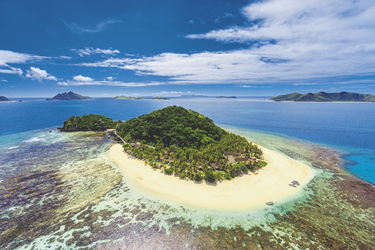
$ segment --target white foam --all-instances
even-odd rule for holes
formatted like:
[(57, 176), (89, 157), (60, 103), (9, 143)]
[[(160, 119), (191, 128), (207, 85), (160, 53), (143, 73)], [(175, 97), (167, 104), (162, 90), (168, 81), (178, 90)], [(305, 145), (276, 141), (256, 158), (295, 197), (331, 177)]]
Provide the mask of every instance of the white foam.
[(33, 138), (26, 140), (24, 140), (24, 142), (29, 143), (42, 141), (46, 141), (45, 140), (44, 138), (40, 138), (42, 137), (44, 136), (42, 136), (40, 137), (33, 137)]

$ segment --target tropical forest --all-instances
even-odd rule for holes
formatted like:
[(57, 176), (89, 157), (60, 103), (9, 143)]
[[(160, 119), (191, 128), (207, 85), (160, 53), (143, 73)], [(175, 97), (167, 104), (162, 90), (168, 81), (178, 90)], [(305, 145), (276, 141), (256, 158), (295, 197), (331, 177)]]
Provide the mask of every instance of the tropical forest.
[(214, 124), (212, 120), (192, 110), (176, 106), (171, 106), (134, 118), (122, 123), (118, 123), (116, 127), (116, 133), (125, 140), (124, 150), (130, 154), (138, 158), (143, 160), (153, 168), (160, 168), (167, 174), (174, 174), (183, 179), (187, 178), (192, 180), (199, 181), (206, 180), (209, 182), (214, 182), (218, 180), (229, 180), (235, 177), (265, 166), (267, 163), (260, 160), (262, 153), (261, 149), (243, 137), (228, 132)]

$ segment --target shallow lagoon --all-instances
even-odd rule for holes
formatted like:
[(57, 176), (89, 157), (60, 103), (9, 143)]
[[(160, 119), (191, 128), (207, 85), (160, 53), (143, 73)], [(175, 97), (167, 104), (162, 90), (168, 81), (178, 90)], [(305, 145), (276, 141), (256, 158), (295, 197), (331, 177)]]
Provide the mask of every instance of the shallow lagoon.
[[(341, 156), (346, 153), (344, 150), (293, 138), (241, 128), (238, 124), (246, 119), (236, 118), (223, 123), (227, 111), (219, 111), (229, 103), (202, 108), (205, 112), (198, 110), (202, 103), (198, 101), (179, 100), (180, 104), (201, 112), (222, 124), (233, 124), (237, 126), (220, 125), (229, 130), (241, 134), (259, 144), (281, 152), (291, 157), (302, 161), (313, 167), (317, 173), (317, 177), (307, 186), (302, 195), (294, 200), (258, 211), (246, 213), (222, 213), (189, 209), (164, 202), (155, 197), (147, 196), (128, 187), (126, 179), (106, 157), (105, 152), (111, 143), (104, 134), (87, 133), (61, 134), (52, 128), (48, 128), (22, 133), (16, 133), (0, 137), (2, 153), (0, 157), (1, 173), (0, 243), (3, 248), (39, 249), (48, 247), (66, 249), (90, 248), (111, 249), (115, 247), (144, 249), (155, 248), (177, 249), (186, 248), (242, 248), (255, 249), (260, 247), (273, 249), (278, 246), (295, 249), (308, 247), (313, 248), (374, 248), (374, 195), (373, 187), (341, 171)], [(134, 101), (126, 106), (129, 114), (139, 112), (140, 107), (132, 108), (140, 103)], [(154, 101), (140, 104), (157, 106), (170, 105), (169, 101)], [(93, 101), (82, 105), (93, 105)], [(77, 107), (65, 107), (73, 110)], [(113, 110), (109, 112), (121, 114)], [(266, 113), (271, 111), (253, 112)], [(115, 119), (123, 118), (111, 116)]]

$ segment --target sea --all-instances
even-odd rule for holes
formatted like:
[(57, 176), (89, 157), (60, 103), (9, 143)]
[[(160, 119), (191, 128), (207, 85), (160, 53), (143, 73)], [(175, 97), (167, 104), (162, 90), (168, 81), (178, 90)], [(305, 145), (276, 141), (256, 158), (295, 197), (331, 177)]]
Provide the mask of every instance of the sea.
[[(109, 98), (75, 101), (47, 101), (41, 98), (25, 98), (22, 102), (0, 103), (0, 249), (278, 249), (375, 249), (375, 103), (326, 103), (272, 102), (265, 96), (240, 98), (171, 98), (167, 100), (117, 100)], [(128, 180), (107, 157), (106, 152), (114, 142), (105, 133), (95, 132), (62, 133), (57, 130), (67, 117), (88, 114), (101, 114), (116, 120), (127, 120), (171, 105), (175, 105), (194, 110), (210, 118), (218, 125), (231, 132), (239, 134), (260, 145), (277, 151), (306, 164), (314, 170), (315, 177), (296, 198), (254, 211), (226, 212), (191, 209), (153, 197), (130, 185)]]

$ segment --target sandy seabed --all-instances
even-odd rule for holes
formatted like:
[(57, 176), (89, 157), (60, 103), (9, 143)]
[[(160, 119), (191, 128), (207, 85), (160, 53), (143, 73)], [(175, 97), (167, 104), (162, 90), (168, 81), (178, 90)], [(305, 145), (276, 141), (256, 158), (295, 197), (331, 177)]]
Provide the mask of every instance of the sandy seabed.
[[(108, 155), (111, 161), (115, 163), (133, 187), (141, 190), (159, 198), (164, 200), (168, 200), (178, 205), (210, 210), (225, 211), (240, 211), (252, 209), (259, 209), (267, 205), (264, 203), (271, 201), (279, 203), (292, 199), (302, 192), (303, 187), (314, 177), (314, 173), (312, 169), (306, 165), (277, 152), (262, 148), (264, 160), (269, 164), (258, 172), (255, 176), (252, 172), (228, 181), (217, 182), (215, 185), (204, 182), (197, 183), (189, 180), (182, 180), (175, 176), (168, 175), (161, 173), (161, 169), (154, 169), (150, 166), (145, 164), (142, 160), (136, 159), (124, 152), (122, 146), (118, 144), (114, 144), (108, 151)], [(295, 188), (288, 185), (294, 180), (299, 181), (301, 185)]]

